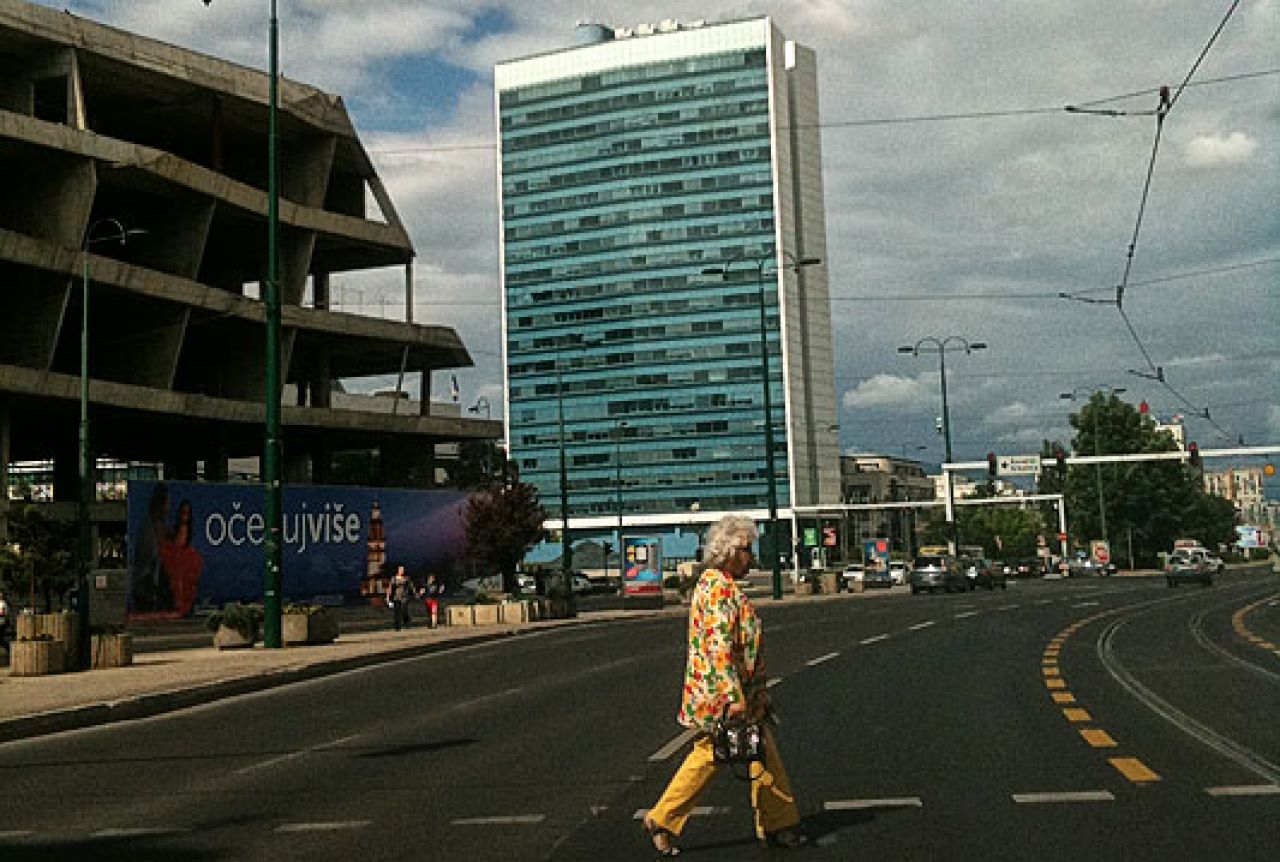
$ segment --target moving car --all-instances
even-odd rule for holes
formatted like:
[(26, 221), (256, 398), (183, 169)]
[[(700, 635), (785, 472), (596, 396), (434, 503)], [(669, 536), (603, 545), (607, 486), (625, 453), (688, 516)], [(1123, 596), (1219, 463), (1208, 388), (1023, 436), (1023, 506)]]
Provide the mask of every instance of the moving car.
[(930, 592), (964, 590), (968, 587), (955, 559), (949, 556), (940, 554), (919, 555), (914, 561), (909, 578), (909, 582), (913, 595), (926, 590)]
[(1185, 582), (1197, 582), (1206, 587), (1212, 586), (1214, 570), (1204, 555), (1194, 553), (1194, 549), (1180, 549), (1174, 551), (1167, 559), (1165, 567), (1166, 584), (1171, 588)]
[(1005, 563), (990, 560), (985, 558), (975, 558), (967, 561), (964, 567), (970, 590), (980, 587), (993, 591), (997, 586), (1002, 589), (1008, 588)]

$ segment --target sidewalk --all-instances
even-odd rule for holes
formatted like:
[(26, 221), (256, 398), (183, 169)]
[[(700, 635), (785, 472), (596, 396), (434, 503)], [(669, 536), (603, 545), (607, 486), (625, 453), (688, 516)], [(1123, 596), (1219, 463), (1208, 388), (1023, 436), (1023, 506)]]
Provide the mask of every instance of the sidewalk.
[(0, 742), (153, 715), (258, 690), (402, 658), (564, 626), (580, 626), (664, 613), (687, 613), (687, 609), (669, 607), (662, 610), (608, 610), (580, 613), (576, 618), (509, 625), (428, 628), (420, 624), (398, 632), (391, 630), (345, 632), (332, 644), (267, 650), (260, 645), (252, 649), (220, 651), (211, 646), (135, 653), (133, 666), (37, 677), (0, 676)]

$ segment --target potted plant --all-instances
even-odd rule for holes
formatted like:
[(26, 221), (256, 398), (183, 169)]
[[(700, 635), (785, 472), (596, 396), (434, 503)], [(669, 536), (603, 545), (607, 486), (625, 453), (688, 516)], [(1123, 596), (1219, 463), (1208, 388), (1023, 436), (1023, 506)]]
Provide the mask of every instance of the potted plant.
[(207, 626), (214, 634), (214, 645), (219, 649), (246, 648), (251, 647), (258, 639), (263, 613), (257, 606), (240, 604), (227, 604), (222, 610), (210, 614), (207, 620)]
[(331, 643), (336, 640), (339, 634), (339, 624), (337, 615), (332, 609), (322, 605), (299, 603), (286, 605), (282, 613), (282, 639), (286, 645)]

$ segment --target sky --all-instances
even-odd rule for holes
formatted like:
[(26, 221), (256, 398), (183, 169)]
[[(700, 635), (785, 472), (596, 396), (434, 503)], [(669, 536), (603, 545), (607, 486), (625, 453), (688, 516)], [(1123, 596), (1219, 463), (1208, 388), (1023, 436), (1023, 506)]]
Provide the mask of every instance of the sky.
[[(956, 461), (1039, 451), (1042, 439), (1070, 441), (1069, 416), (1095, 387), (1125, 388), (1122, 397), (1164, 419), (1180, 413), (1201, 450), (1280, 443), (1280, 180), (1277, 126), (1280, 119), (1280, 0), (1242, 0), (1222, 24), (1232, 3), (1197, 0), (970, 0), (953, 3), (847, 0), (693, 3), (587, 0), (279, 0), (282, 74), (342, 96), (416, 248), (415, 320), (455, 326), (476, 363), (457, 372), (464, 408), (485, 397), (497, 419), (502, 406), (496, 157), (492, 76), (494, 63), (571, 46), (578, 20), (620, 27), (671, 19), (716, 22), (769, 14), (785, 34), (817, 52), (840, 442), (843, 449), (942, 461), (938, 356), (901, 354), (897, 347), (952, 336), (989, 345), (980, 352), (947, 349), (947, 380)], [(267, 67), (267, 0), (67, 0), (46, 5), (261, 69)], [(397, 271), (335, 278), (337, 303), (345, 310), (403, 318), (403, 275)], [(1156, 138), (1160, 86), (1169, 86), (1172, 100)], [(448, 375), (436, 374), (432, 391), (447, 398)], [(1257, 464), (1260, 459), (1229, 459), (1208, 465)], [(1065, 111), (1068, 104), (1111, 113)], [(391, 377), (365, 386), (394, 386)]]

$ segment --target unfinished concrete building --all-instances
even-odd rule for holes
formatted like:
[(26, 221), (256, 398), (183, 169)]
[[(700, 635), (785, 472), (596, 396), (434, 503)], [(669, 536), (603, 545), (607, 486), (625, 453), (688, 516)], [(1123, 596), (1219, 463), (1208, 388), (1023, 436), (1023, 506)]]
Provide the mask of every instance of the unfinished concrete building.
[[(229, 459), (259, 455), (263, 439), (265, 308), (256, 296), (267, 267), (268, 76), (256, 71), (39, 6), (0, 4), (0, 382), (0, 480), (12, 460), (53, 459), (55, 498), (69, 502), (77, 497), (82, 296), (89, 296), (88, 354), (91, 449), (95, 455), (162, 464), (171, 478), (225, 478)], [(338, 379), (434, 371), (473, 364), (454, 329), (339, 313), (329, 308), (331, 275), (388, 267), (397, 286), (404, 280), (406, 320), (412, 320), (412, 245), (339, 98), (285, 79), (279, 88), (282, 379), (289, 396), (282, 413), (286, 481), (330, 482), (335, 452), (376, 452), (378, 484), (429, 484), (434, 445), (500, 436), (500, 422), (430, 414), (427, 391), (415, 413), (337, 409), (329, 397)], [(95, 520), (115, 517), (95, 510)]]

